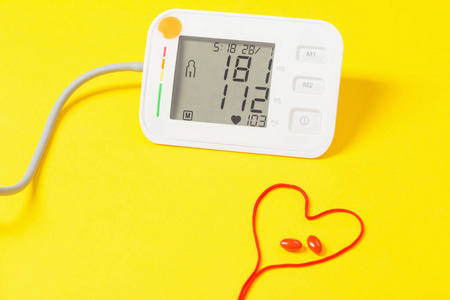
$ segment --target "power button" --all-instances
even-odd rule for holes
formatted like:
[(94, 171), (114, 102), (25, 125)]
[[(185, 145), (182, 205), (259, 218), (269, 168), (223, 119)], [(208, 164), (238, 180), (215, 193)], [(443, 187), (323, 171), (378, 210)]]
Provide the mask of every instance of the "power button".
[(290, 129), (292, 132), (312, 135), (316, 135), (320, 133), (321, 129), (321, 121), (322, 117), (320, 111), (312, 110), (307, 110), (295, 109), (291, 112), (290, 125)]

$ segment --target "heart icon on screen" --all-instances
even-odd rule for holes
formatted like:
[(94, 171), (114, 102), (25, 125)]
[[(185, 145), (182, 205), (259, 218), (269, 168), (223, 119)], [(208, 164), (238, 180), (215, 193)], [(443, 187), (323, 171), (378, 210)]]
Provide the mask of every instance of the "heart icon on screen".
[(232, 122), (236, 125), (237, 124), (241, 121), (241, 117), (237, 115), (233, 115), (231, 118)]

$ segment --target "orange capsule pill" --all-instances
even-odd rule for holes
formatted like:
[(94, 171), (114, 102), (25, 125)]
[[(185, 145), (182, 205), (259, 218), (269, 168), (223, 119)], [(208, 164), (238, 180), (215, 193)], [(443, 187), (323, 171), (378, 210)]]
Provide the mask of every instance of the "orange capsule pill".
[(316, 236), (312, 235), (310, 236), (309, 236), (307, 240), (308, 246), (314, 253), (319, 254), (322, 252), (322, 245), (320, 241)]
[(297, 251), (302, 247), (302, 243), (299, 241), (295, 239), (287, 238), (288, 239), (283, 239), (280, 243), (280, 244), (285, 250), (290, 251)]

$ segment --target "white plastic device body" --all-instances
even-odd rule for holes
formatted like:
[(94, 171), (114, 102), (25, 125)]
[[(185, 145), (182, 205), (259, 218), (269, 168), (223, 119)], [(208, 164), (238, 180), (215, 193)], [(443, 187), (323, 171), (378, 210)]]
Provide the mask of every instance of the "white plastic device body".
[[(158, 16), (151, 24), (148, 34), (144, 66), (140, 107), (140, 124), (145, 135), (154, 143), (181, 146), (297, 157), (313, 158), (322, 155), (329, 147), (334, 137), (343, 52), (343, 41), (338, 29), (325, 21), (290, 18), (176, 9), (167, 11)], [(263, 128), (170, 119), (171, 102), (174, 89), (174, 78), (180, 36), (249, 41), (275, 44), (273, 56), (273, 64), (267, 120), (267, 126)], [(181, 22), (182, 28), (179, 37), (166, 39), (157, 28), (160, 21), (168, 17), (175, 17)]]

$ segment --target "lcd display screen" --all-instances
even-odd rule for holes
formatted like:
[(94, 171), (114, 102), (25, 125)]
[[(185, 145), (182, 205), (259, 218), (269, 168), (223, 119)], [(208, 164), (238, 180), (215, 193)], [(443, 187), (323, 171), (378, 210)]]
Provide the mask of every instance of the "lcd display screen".
[(229, 40), (180, 36), (176, 63), (170, 119), (225, 124), (258, 127), (266, 127), (269, 107), (269, 97), (275, 44), (246, 41)]

